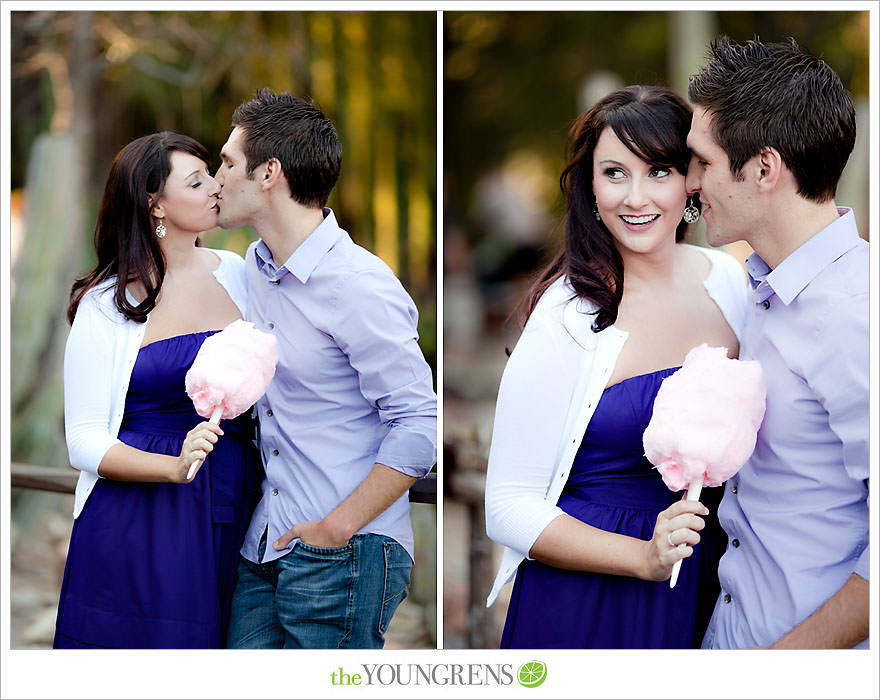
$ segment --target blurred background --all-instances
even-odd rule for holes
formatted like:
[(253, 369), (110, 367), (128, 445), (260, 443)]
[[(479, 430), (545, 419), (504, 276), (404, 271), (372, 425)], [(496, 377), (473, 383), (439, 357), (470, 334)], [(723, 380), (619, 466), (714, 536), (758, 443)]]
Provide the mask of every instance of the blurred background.
[[(506, 359), (505, 349), (514, 347), (520, 328), (510, 314), (533, 278), (561, 245), (563, 202), (559, 187), (568, 130), (575, 118), (598, 99), (618, 87), (636, 83), (668, 85), (686, 97), (687, 80), (706, 60), (709, 41), (722, 33), (741, 43), (757, 36), (764, 41), (783, 41), (793, 36), (804, 51), (823, 59), (837, 71), (855, 99), (859, 135), (837, 193), (836, 203), (854, 208), (862, 237), (869, 238), (868, 129), (868, 12), (690, 12), (447, 12), (443, 14), (444, 59), (443, 404), (444, 428), (443, 571), (444, 648), (490, 648), (498, 646), (511, 587), (509, 583), (490, 610), (484, 605), (500, 560), (501, 547), (486, 539), (483, 509), (484, 478), (497, 390)], [(690, 240), (705, 245), (702, 220)], [(751, 251), (733, 245), (729, 251), (741, 260)]]
[[(206, 145), (216, 170), (234, 108), (264, 86), (313, 99), (338, 128), (344, 150), (342, 175), (329, 203), (354, 240), (379, 255), (392, 267), (419, 306), (421, 346), (436, 375), (436, 126), (436, 12), (89, 12), (11, 11), (10, 79), (11, 115), (11, 350), (11, 463), (44, 466), (76, 477), (68, 465), (63, 429), (62, 357), (68, 329), (64, 315), (71, 283), (93, 265), (92, 239), (97, 206), (113, 156), (132, 138), (165, 129), (186, 133)], [(11, 648), (44, 648), (51, 644), (58, 595), (72, 519), (73, 496), (34, 489), (13, 489), (11, 533)], [(387, 636), (389, 648), (436, 648), (436, 505), (412, 505), (417, 550), (411, 595), (395, 615)], [(203, 244), (243, 253), (256, 234), (247, 228), (205, 233)]]

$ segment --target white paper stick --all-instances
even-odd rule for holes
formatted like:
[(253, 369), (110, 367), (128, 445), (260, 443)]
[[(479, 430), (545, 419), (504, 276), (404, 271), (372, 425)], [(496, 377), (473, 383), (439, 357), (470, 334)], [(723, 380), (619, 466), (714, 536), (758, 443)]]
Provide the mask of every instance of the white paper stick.
[[(697, 501), (699, 498), (703, 484), (703, 478), (700, 477), (690, 484), (689, 483), (686, 499), (688, 501)], [(680, 559), (674, 563), (670, 580), (670, 589), (675, 587), (681, 566), (683, 560)]]
[[(219, 425), (220, 416), (223, 414), (223, 407), (218, 405), (214, 410), (209, 420), (211, 424)], [(196, 470), (202, 462), (202, 460), (196, 460), (191, 465), (186, 478), (188, 481), (192, 479)]]

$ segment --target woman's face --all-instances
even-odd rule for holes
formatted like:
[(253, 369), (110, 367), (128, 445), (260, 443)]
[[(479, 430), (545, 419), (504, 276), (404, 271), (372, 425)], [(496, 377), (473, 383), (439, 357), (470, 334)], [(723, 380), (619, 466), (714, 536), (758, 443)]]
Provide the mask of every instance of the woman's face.
[(171, 169), (161, 196), (152, 209), (153, 215), (157, 220), (161, 218), (169, 235), (178, 232), (197, 234), (216, 227), (218, 223), (218, 211), (217, 198), (220, 188), (215, 179), (210, 175), (207, 164), (198, 157), (182, 151), (173, 151), (170, 156)]
[(650, 164), (640, 158), (627, 148), (610, 127), (606, 127), (600, 136), (594, 151), (593, 166), (593, 185), (598, 211), (602, 221), (611, 233), (620, 252), (649, 253), (675, 241), (675, 231), (681, 220), (686, 203), (685, 176), (675, 169)]

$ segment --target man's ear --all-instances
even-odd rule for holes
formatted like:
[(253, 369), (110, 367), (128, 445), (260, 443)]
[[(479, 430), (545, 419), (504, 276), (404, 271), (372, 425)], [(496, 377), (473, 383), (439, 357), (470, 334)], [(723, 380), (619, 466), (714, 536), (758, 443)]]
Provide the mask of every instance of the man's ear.
[(756, 183), (759, 190), (766, 190), (773, 189), (779, 182), (783, 174), (784, 163), (778, 151), (772, 147), (764, 146), (755, 158)]
[(279, 160), (273, 157), (266, 161), (263, 165), (260, 179), (261, 187), (264, 191), (272, 189), (280, 182), (284, 181), (284, 174)]

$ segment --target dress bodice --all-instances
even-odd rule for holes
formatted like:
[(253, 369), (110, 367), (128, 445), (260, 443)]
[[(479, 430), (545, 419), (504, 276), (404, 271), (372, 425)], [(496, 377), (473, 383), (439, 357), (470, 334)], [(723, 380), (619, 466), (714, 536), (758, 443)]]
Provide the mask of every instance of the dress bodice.
[[(192, 401), (185, 390), (185, 377), (205, 339), (219, 331), (203, 331), (165, 338), (143, 346), (139, 351), (132, 373), (127, 394), (121, 431), (174, 435), (185, 434), (188, 430), (204, 420), (195, 410)], [(248, 411), (238, 418), (222, 422), (223, 432), (247, 430), (250, 419)]]
[(642, 436), (652, 416), (654, 400), (663, 380), (679, 369), (674, 367), (630, 377), (605, 389), (575, 457), (569, 478), (559, 503), (564, 509), (564, 502), (571, 500), (585, 500), (616, 504), (629, 507), (664, 508), (676, 498), (666, 487), (657, 471), (645, 457)]

